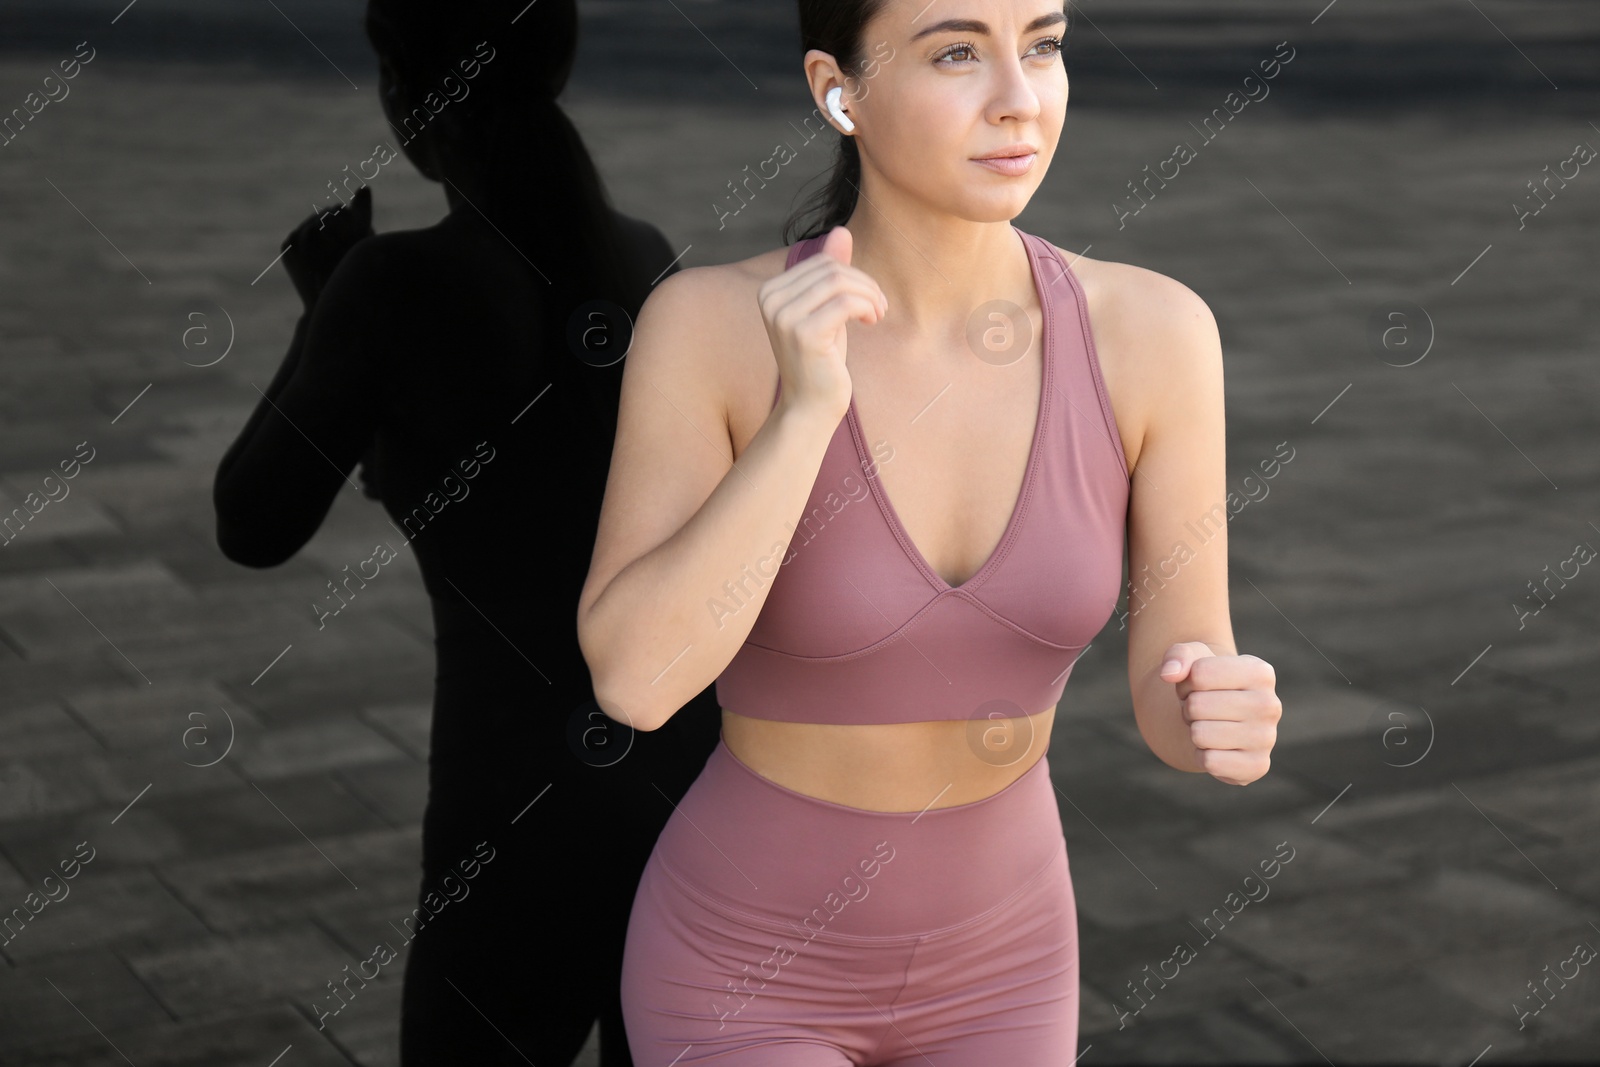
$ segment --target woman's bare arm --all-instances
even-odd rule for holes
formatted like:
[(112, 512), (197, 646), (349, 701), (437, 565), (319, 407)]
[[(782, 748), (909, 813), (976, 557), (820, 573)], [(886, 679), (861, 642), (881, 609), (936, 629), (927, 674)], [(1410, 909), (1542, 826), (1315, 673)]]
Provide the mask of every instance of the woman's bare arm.
[[(591, 566), (578, 606), (578, 634), (600, 707), (609, 717), (643, 730), (655, 730), (721, 673), (746, 639), (764, 602), (842, 414), (825, 404), (792, 402), (789, 389), (734, 465), (725, 388), (727, 353), (717, 347), (715, 317), (750, 297), (748, 286), (727, 270), (692, 267), (664, 279), (642, 307), (623, 377), (617, 435)], [(714, 602), (728, 603), (726, 583), (735, 582), (745, 602), (732, 615), (714, 610)]]
[[(1150, 393), (1145, 431), (1133, 480), (1129, 517), (1129, 572), (1141, 586), (1130, 598), (1128, 674), (1137, 725), (1152, 753), (1179, 771), (1204, 771), (1173, 684), (1159, 675), (1165, 652), (1176, 642), (1202, 641), (1217, 655), (1237, 655), (1229, 608), (1224, 373), (1219, 329), (1209, 308), (1197, 294), (1173, 279), (1141, 271), (1127, 307), (1139, 307), (1137, 326), (1125, 327), (1123, 347), (1144, 369), (1143, 378), (1161, 385)], [(1208, 530), (1209, 540), (1194, 543), (1196, 529)]]

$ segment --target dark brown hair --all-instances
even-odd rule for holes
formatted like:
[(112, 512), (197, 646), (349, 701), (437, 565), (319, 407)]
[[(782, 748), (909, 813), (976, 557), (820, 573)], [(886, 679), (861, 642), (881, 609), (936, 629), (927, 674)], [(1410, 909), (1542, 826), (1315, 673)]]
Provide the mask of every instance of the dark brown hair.
[[(865, 27), (884, 8), (886, 0), (799, 0), (800, 43), (802, 56), (813, 48), (832, 54), (844, 74), (856, 78), (865, 59), (863, 42)], [(825, 180), (825, 184), (785, 221), (781, 238), (784, 244), (820, 235), (845, 222), (854, 211), (861, 177), (860, 155), (853, 136), (840, 134), (832, 168)], [(801, 229), (802, 222), (813, 214), (814, 218)]]

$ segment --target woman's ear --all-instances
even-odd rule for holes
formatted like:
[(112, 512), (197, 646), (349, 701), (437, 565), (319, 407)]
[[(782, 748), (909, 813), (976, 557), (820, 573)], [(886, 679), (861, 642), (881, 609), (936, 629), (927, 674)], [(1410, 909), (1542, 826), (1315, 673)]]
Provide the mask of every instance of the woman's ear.
[(828, 91), (836, 86), (847, 86), (841, 104), (853, 98), (849, 96), (846, 78), (831, 54), (819, 49), (809, 49), (804, 58), (804, 67), (814, 100), (820, 105), (820, 109), (826, 115), (832, 113), (827, 104)]

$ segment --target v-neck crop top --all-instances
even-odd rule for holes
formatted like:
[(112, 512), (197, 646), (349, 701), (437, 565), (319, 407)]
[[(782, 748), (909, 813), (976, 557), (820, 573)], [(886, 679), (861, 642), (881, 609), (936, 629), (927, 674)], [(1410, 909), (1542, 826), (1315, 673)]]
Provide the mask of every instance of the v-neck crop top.
[[(1085, 292), (1054, 246), (1013, 226), (1025, 245), (1043, 313), (1042, 384), (1028, 464), (1007, 526), (993, 554), (971, 578), (953, 587), (934, 571), (907, 534), (877, 475), (879, 447), (869, 452), (853, 399), (828, 445), (815, 483), (780, 566), (745, 571), (748, 592), (769, 579), (772, 586), (746, 641), (714, 683), (719, 706), (753, 718), (811, 723), (872, 724), (1017, 717), (1042, 712), (1058, 702), (1076, 658), (1108, 621), (1120, 596), (1130, 476), (1091, 334)], [(790, 246), (787, 267), (818, 251), (821, 235)]]

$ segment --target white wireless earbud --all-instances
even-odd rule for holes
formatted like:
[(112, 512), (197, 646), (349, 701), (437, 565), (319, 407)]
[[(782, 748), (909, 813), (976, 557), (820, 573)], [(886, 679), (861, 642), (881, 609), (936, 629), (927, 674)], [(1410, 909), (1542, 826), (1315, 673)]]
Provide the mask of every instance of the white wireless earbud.
[(855, 128), (853, 121), (844, 113), (840, 102), (843, 90), (841, 86), (835, 86), (827, 92), (825, 99), (830, 113), (843, 127), (848, 132), (853, 132)]

